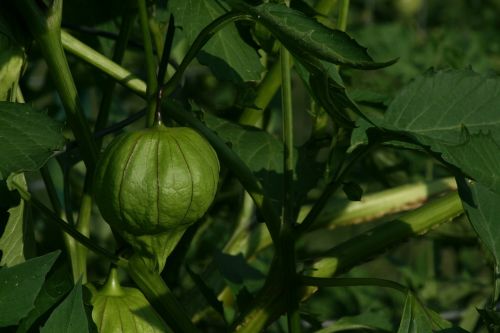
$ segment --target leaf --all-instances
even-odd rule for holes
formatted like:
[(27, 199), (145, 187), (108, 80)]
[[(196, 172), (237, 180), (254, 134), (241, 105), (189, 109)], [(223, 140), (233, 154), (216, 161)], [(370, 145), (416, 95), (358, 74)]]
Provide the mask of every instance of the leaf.
[(265, 131), (249, 126), (241, 126), (206, 113), (203, 119), (208, 127), (215, 131), (222, 139), (228, 142), (234, 152), (247, 164), (250, 169), (262, 183), (265, 189), (267, 194), (277, 205), (281, 205), (282, 192), (283, 188), (282, 182), (283, 168), (283, 147), (280, 141)]
[(147, 300), (140, 290), (135, 288), (131, 288), (121, 287), (120, 295), (107, 295), (101, 292), (97, 292), (92, 299), (93, 308), (92, 313), (92, 317), (99, 331), (103, 333), (110, 332), (145, 333), (157, 333), (168, 332), (165, 323)]
[(80, 333), (89, 332), (89, 326), (86, 315), (83, 302), (81, 281), (79, 281), (65, 299), (53, 312), (45, 324), (40, 330), (41, 333)]
[(209, 286), (207, 284), (200, 275), (196, 273), (186, 264), (186, 270), (193, 281), (209, 305), (222, 316), (225, 321), (223, 303), (219, 300), (217, 298), (216, 292)]
[(6, 102), (0, 102), (0, 155), (2, 158), (0, 161), (0, 179), (5, 179), (12, 173), (17, 173), (23, 171), (33, 171), (39, 169), (56, 150), (60, 150), (63, 146), (64, 142), (61, 126), (45, 114), (35, 111), (29, 105)]
[(64, 296), (72, 290), (73, 286), (73, 282), (71, 272), (67, 265), (60, 265), (47, 275), (46, 280), (35, 301), (35, 306), (31, 312), (21, 321), (16, 333), (22, 333), (27, 332), (39, 319), (42, 316), (56, 304), (64, 298)]
[(451, 326), (448, 322), (440, 318), (438, 314), (429, 309), (424, 307), (416, 297), (410, 292), (407, 295), (399, 328), (397, 333), (428, 333), (442, 330)]
[(238, 1), (227, 1), (235, 7), (249, 13), (260, 23), (267, 27), (282, 44), (299, 58), (303, 55), (312, 56), (322, 60), (338, 64), (346, 65), (357, 68), (379, 68), (387, 66), (395, 62), (378, 63), (374, 62), (367, 52), (366, 48), (360, 46), (357, 42), (344, 32), (330, 29), (311, 18), (301, 12), (280, 4), (271, 3), (267, 3), (254, 7), (245, 4)]
[(498, 77), (477, 74), (470, 70), (451, 70), (427, 74), (417, 79), (402, 90), (390, 105), (380, 126), (401, 132), (412, 137), (423, 145), (430, 147), (432, 151), (440, 153), (445, 160), (455, 165), (468, 175), (499, 193), (500, 191), (498, 144), (500, 140), (500, 114), (497, 109), (500, 102), (500, 81)]
[(498, 218), (500, 215), (500, 195), (492, 191), (482, 184), (475, 182), (467, 182), (462, 178), (457, 181), (459, 193), (465, 211), (474, 229), (485, 246), (489, 251), (495, 260), (497, 265), (500, 265), (500, 234), (498, 231), (500, 227), (500, 222)]
[(21, 76), (26, 57), (22, 46), (19, 40), (19, 32), (17, 28), (17, 22), (6, 14), (11, 10), (5, 3), (0, 5), (0, 91), (0, 101), (15, 101), (19, 80)]
[[(257, 52), (244, 42), (240, 37), (237, 30), (234, 25), (230, 25), (217, 32), (204, 47), (197, 57), (201, 64), (208, 65), (215, 75), (222, 80), (239, 81), (255, 81), (260, 79), (260, 74), (263, 69), (258, 56)], [(208, 0), (169, 0), (169, 7), (176, 20), (176, 24), (180, 25), (187, 38), (188, 45), (192, 43), (203, 28), (222, 15), (227, 11), (222, 7), (218, 1)]]
[(45, 255), (28, 260), (23, 263), (12, 267), (0, 269), (0, 314), (0, 327), (15, 325), (33, 309), (35, 300), (40, 291), (45, 280), (45, 277), (61, 251), (56, 251)]
[(350, 201), (361, 201), (362, 196), (363, 194), (363, 190), (360, 185), (354, 182), (350, 181), (343, 184), (343, 190), (347, 197)]
[(226, 254), (222, 252), (216, 252), (215, 259), (216, 264), (219, 270), (225, 279), (235, 284), (243, 284), (245, 280), (259, 280), (264, 278), (264, 275), (259, 271), (248, 264), (241, 253), (235, 256)]
[[(26, 227), (28, 222), (25, 216), (25, 201), (21, 198), (17, 206), (13, 207), (8, 210), (9, 216), (5, 229), (0, 239), (0, 249), (2, 256), (1, 255), (0, 267), (5, 266), (10, 267), (21, 263), (25, 261), (25, 250), (28, 250), (25, 246), (25, 241), (32, 237), (28, 237), (30, 231), (26, 230)], [(23, 174), (18, 174), (13, 176), (16, 182), (27, 188), (26, 181)]]

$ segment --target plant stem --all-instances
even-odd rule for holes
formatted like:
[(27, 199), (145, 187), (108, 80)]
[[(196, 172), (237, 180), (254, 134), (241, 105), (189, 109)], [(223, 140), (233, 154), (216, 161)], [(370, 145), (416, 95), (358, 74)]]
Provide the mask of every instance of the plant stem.
[(239, 124), (262, 127), (262, 119), (263, 113), (273, 98), (281, 84), (281, 78), (280, 71), (281, 63), (277, 62), (272, 65), (270, 70), (267, 72), (257, 88), (256, 96), (253, 103), (256, 108), (250, 107), (245, 108), (239, 119)]
[(147, 87), (145, 82), (138, 77), (105, 56), (75, 38), (65, 31), (61, 31), (61, 38), (63, 46), (67, 51), (107, 74), (124, 86), (141, 97), (146, 97), (146, 91)]
[[(135, 11), (131, 10), (127, 10), (123, 16), (122, 19), (120, 30), (114, 49), (112, 59), (115, 62), (120, 64), (123, 59), (136, 15)], [(99, 108), (99, 112), (94, 129), (94, 133), (105, 128), (108, 122), (113, 94), (115, 86), (115, 82), (108, 77), (105, 83), (104, 82), (103, 95)], [(98, 140), (97, 145), (99, 149), (103, 140)]]
[(358, 148), (351, 154), (350, 159), (346, 162), (344, 167), (339, 170), (338, 175), (334, 175), (332, 181), (327, 185), (319, 199), (315, 203), (310, 211), (305, 218), (302, 223), (298, 225), (296, 229), (298, 234), (301, 234), (308, 230), (314, 222), (315, 222), (331, 196), (339, 188), (348, 172), (357, 161), (363, 156), (364, 156), (372, 149), (378, 144), (372, 142), (371, 144), (365, 145)]
[(149, 269), (142, 259), (137, 256), (132, 256), (128, 262), (128, 272), (131, 277), (157, 311), (171, 328), (174, 332), (183, 333), (194, 333), (199, 332), (186, 314), (186, 312), (171, 291), (159, 274)]
[(147, 88), (146, 92), (147, 108), (147, 113), (146, 126), (149, 127), (153, 126), (155, 122), (156, 110), (157, 110), (156, 105), (157, 102), (156, 97), (158, 86), (156, 74), (156, 65), (154, 56), (151, 36), (149, 28), (149, 23), (146, 0), (137, 0), (141, 30), (144, 44), (146, 72), (146, 78)]
[(97, 159), (97, 149), (81, 107), (76, 88), (67, 62), (61, 42), (61, 32), (60, 28), (62, 12), (62, 0), (55, 0), (46, 8), (38, 7), (43, 5), (38, 2), (27, 0), (20, 0), (15, 2), (19, 9), (20, 14), (24, 17), (26, 24), (39, 46), (46, 62), (53, 80), (65, 109), (68, 121), (82, 152), (83, 159), (89, 172), (93, 172), (94, 167)]
[(340, 0), (339, 16), (338, 18), (337, 29), (345, 32), (347, 27), (349, 8), (349, 6), (350, 0)]
[(314, 277), (301, 275), (299, 278), (300, 283), (305, 286), (326, 287), (338, 287), (361, 286), (375, 286), (389, 288), (399, 291), (406, 295), (409, 290), (408, 288), (394, 281), (384, 279), (372, 278), (332, 278)]
[(114, 263), (118, 266), (123, 267), (126, 263), (123, 258), (118, 257), (107, 250), (97, 245), (90, 239), (79, 232), (72, 226), (60, 218), (52, 211), (38, 200), (31, 195), (28, 191), (24, 190), (22, 186), (16, 182), (12, 182), (12, 186), (18, 191), (22, 199), (30, 203), (38, 210), (47, 217), (49, 221), (54, 223), (77, 241), (89, 249)]
[[(453, 192), (418, 209), (403, 215), (396, 220), (385, 223), (347, 241), (324, 253), (325, 258), (316, 261), (310, 270), (313, 277), (330, 277), (346, 271), (355, 266), (394, 246), (410, 237), (420, 235), (444, 222), (449, 221), (463, 213), (462, 204), (457, 192)], [(286, 311), (288, 305), (280, 298), (273, 298), (272, 301), (263, 302), (257, 298), (256, 302), (262, 306), (247, 313), (245, 317), (240, 320), (242, 327), (251, 327), (253, 331), (242, 329), (240, 332), (259, 332), (270, 322)], [(300, 290), (300, 295), (303, 300), (308, 298), (317, 291), (317, 287), (309, 287)], [(262, 293), (261, 298), (269, 297), (268, 293)], [(258, 314), (267, 313), (266, 318)]]
[(294, 179), (294, 165), (295, 161), (294, 156), (293, 133), (293, 115), (291, 85), (290, 54), (282, 45), (280, 51), (282, 104), (283, 126), (283, 144), (284, 152), (283, 165), (284, 169), (283, 192), (283, 217), (280, 235), (281, 249), (278, 253), (283, 266), (284, 276), (286, 283), (286, 296), (288, 300), (287, 318), (288, 320), (288, 329), (290, 333), (301, 333), (299, 306), (299, 301), (297, 293), (295, 253), (295, 240), (293, 236), (293, 227), (295, 224), (293, 185)]
[(182, 78), (182, 76), (190, 63), (196, 56), (203, 46), (209, 41), (212, 36), (228, 24), (242, 20), (253, 20), (252, 16), (236, 12), (228, 12), (213, 21), (202, 30), (192, 44), (172, 78), (164, 85), (164, 96), (167, 97), (174, 91)]

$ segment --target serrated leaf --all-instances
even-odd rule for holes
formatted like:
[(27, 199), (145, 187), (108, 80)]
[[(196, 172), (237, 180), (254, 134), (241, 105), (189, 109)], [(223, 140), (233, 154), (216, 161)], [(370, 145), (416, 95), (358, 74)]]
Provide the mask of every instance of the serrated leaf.
[[(263, 69), (258, 56), (257, 52), (244, 42), (240, 37), (234, 25), (230, 25), (225, 27), (214, 35), (211, 39), (204, 47), (197, 57), (200, 63), (207, 65), (219, 79), (234, 81), (251, 81), (260, 79), (260, 74)], [(187, 38), (189, 45), (193, 42), (201, 30), (217, 18), (224, 14), (227, 11), (221, 6), (220, 2), (211, 0), (170, 0), (169, 7), (176, 20), (176, 24), (180, 25)]]
[(381, 126), (405, 133), (436, 152), (441, 153), (443, 158), (450, 163), (454, 164), (469, 176), (500, 193), (498, 145), (500, 141), (500, 114), (497, 109), (500, 102), (500, 79), (496, 76), (481, 75), (469, 70), (453, 70), (427, 74), (415, 80), (402, 90), (389, 106)]
[(71, 271), (67, 265), (60, 265), (47, 275), (46, 280), (35, 301), (35, 306), (31, 312), (23, 319), (17, 329), (16, 333), (23, 333), (28, 331), (39, 319), (43, 315), (56, 304), (63, 299), (65, 295), (71, 291), (73, 287), (73, 283)]
[(262, 183), (268, 195), (277, 205), (281, 205), (282, 191), (283, 187), (282, 183), (283, 167), (283, 147), (280, 141), (265, 131), (252, 127), (238, 125), (206, 113), (204, 116), (204, 120), (207, 126), (213, 130), (224, 140), (229, 144), (234, 152), (247, 164), (250, 169)]
[(64, 142), (61, 125), (53, 120), (45, 114), (34, 110), (29, 105), (7, 102), (0, 102), (0, 157), (0, 179), (5, 179), (12, 173), (17, 173), (23, 171), (31, 171), (39, 169), (55, 151), (60, 150), (63, 146)]
[[(25, 251), (29, 246), (25, 246), (25, 242), (31, 238), (28, 233), (32, 231), (26, 229), (27, 224), (27, 220), (25, 217), (25, 201), (21, 198), (17, 206), (13, 207), (8, 210), (9, 217), (3, 233), (0, 238), (0, 247), (1, 255), (0, 267), (5, 266), (10, 267), (21, 263), (25, 261)], [(16, 182), (23, 185), (27, 189), (26, 181), (23, 174), (18, 174), (14, 176)]]
[(379, 68), (387, 66), (395, 62), (376, 63), (369, 55), (366, 49), (360, 45), (346, 33), (339, 30), (330, 29), (316, 21), (315, 19), (307, 16), (301, 12), (280, 4), (272, 3), (267, 3), (254, 7), (242, 3), (234, 4), (235, 7), (250, 13), (257, 21), (261, 23), (272, 32), (274, 36), (280, 40), (282, 44), (299, 58), (304, 54), (310, 55), (322, 60), (338, 64), (346, 65), (357, 68)]
[(45, 324), (40, 330), (41, 333), (89, 333), (89, 326), (86, 315), (83, 302), (81, 281), (79, 281), (65, 299), (52, 313)]
[(475, 182), (467, 182), (463, 179), (458, 179), (457, 183), (460, 197), (465, 211), (474, 229), (485, 246), (490, 252), (495, 260), (497, 265), (500, 265), (500, 234), (498, 231), (500, 227), (500, 222), (498, 218), (500, 215), (500, 195), (492, 191), (482, 184)]
[(28, 260), (23, 263), (12, 267), (0, 269), (0, 314), (0, 327), (15, 325), (33, 309), (35, 300), (40, 291), (45, 280), (45, 277), (61, 251), (56, 251), (45, 255)]

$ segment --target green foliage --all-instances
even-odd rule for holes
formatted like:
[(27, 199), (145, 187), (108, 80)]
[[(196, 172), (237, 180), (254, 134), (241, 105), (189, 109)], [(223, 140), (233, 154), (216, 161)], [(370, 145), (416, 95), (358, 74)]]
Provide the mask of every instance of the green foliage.
[[(379, 0), (366, 2), (317, 0), (270, 1), (248, 0), (91, 1), (69, 0), (40, 1), (20, 0), (0, 6), (0, 330), (8, 332), (144, 332), (327, 333), (331, 332), (482, 333), (498, 331), (500, 283), (498, 209), (500, 198), (500, 150), (498, 1), (433, 1)], [(171, 135), (148, 136), (159, 129), (144, 129), (144, 115), (148, 124), (163, 123)]]
[(15, 103), (5, 102), (0, 102), (0, 131), (4, 136), (0, 137), (0, 153), (3, 157), (0, 163), (0, 179), (6, 179), (11, 173), (25, 171), (33, 171), (39, 169), (55, 151), (60, 150), (63, 145), (63, 139), (61, 131), (61, 126), (47, 115), (33, 110), (30, 106)]

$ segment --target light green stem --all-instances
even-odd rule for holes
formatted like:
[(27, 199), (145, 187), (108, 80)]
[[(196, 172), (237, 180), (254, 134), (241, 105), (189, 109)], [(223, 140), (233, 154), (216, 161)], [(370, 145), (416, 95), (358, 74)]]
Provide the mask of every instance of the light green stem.
[(350, 0), (340, 0), (339, 16), (338, 20), (337, 29), (345, 32), (347, 27), (348, 20), (349, 6)]
[(62, 12), (62, 0), (54, 0), (48, 8), (41, 9), (38, 2), (27, 0), (20, 0), (13, 2), (19, 7), (19, 11), (26, 21), (31, 33), (37, 42), (48, 66), (50, 75), (51, 75), (65, 109), (68, 121), (76, 139), (79, 143), (83, 158), (88, 170), (93, 171), (97, 158), (97, 149), (91, 134), (90, 128), (84, 115), (78, 96), (77, 91), (63, 49), (60, 36), (61, 32), (60, 28)]
[(146, 96), (146, 91), (147, 87), (145, 82), (135, 75), (115, 62), (78, 40), (65, 31), (61, 31), (61, 38), (63, 46), (67, 51), (107, 74), (119, 83), (138, 95), (145, 98)]
[(156, 76), (156, 65), (153, 51), (153, 47), (149, 25), (148, 13), (147, 11), (146, 0), (137, 0), (139, 11), (139, 17), (143, 40), (145, 57), (147, 91), (146, 95), (147, 105), (147, 110), (146, 127), (152, 127), (155, 123), (157, 107), (156, 109), (157, 102), (156, 95), (158, 88), (158, 84)]

